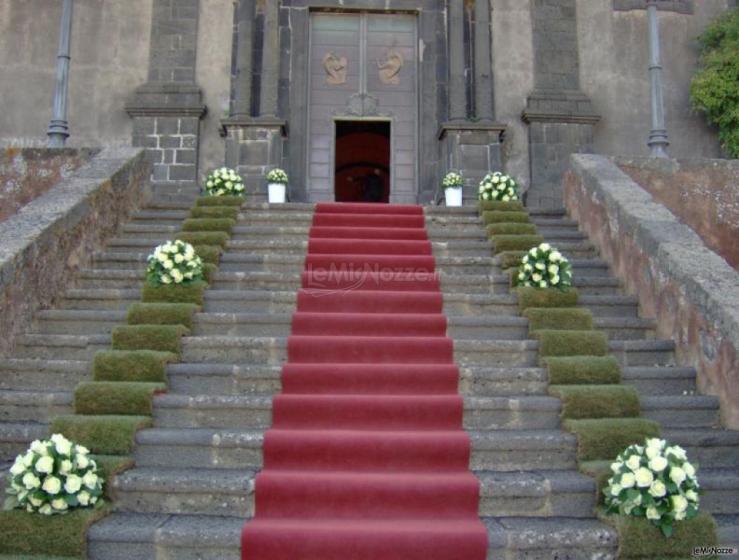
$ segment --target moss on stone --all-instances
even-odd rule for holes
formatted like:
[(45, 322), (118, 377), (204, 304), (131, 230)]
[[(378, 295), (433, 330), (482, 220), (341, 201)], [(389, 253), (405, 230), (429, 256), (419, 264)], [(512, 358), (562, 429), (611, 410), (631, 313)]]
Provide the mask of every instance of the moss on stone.
[(555, 308), (576, 307), (578, 299), (578, 293), (576, 289), (572, 288), (562, 290), (547, 288), (519, 287), (514, 290), (518, 297), (519, 310), (522, 312), (529, 308)]
[(192, 209), (190, 213), (190, 217), (196, 219), (221, 218), (236, 220), (238, 219), (239, 208), (235, 206), (199, 206)]
[(495, 223), (529, 223), (529, 216), (527, 212), (507, 211), (485, 211), (482, 215), (483, 224), (487, 225)]
[(566, 308), (529, 308), (524, 311), (523, 315), (528, 318), (530, 332), (541, 330), (592, 330), (592, 314), (589, 310), (582, 308), (564, 307)]
[(495, 254), (508, 251), (527, 251), (539, 245), (544, 242), (543, 237), (536, 235), (493, 235), (490, 239), (492, 240)]
[(578, 443), (578, 457), (579, 461), (604, 460), (614, 460), (624, 449), (633, 444), (640, 444), (647, 438), (658, 437), (660, 432), (659, 424), (651, 420), (640, 418), (602, 418), (600, 419), (568, 419), (563, 422), (564, 428), (576, 435)]
[(225, 247), (230, 237), (228, 233), (221, 231), (186, 231), (178, 234), (177, 238), (182, 241), (194, 245), (216, 245), (221, 247)]
[(51, 433), (60, 433), (69, 439), (88, 448), (92, 453), (110, 455), (128, 455), (133, 452), (135, 435), (138, 430), (152, 427), (152, 418), (147, 416), (109, 415), (98, 416), (76, 415), (66, 415), (57, 417), (51, 422), (50, 429)]
[(161, 383), (129, 382), (83, 382), (78, 385), (74, 394), (74, 405), (76, 414), (91, 415), (152, 415), (152, 399), (154, 394), (166, 391), (166, 385)]
[(93, 361), (93, 380), (98, 381), (125, 382), (166, 382), (166, 364), (177, 360), (177, 355), (173, 353), (147, 350), (135, 350), (129, 351), (113, 350), (111, 351), (100, 351), (95, 354)]
[(505, 251), (497, 255), (500, 265), (503, 270), (510, 269), (518, 269), (519, 265), (521, 264), (521, 260), (526, 253), (526, 251)]
[[(146, 282), (142, 291), (142, 301), (148, 303), (191, 303), (202, 307), (204, 302), (204, 292), (208, 285), (206, 281), (198, 281), (187, 284), (154, 286)], [(209, 273), (204, 270), (207, 279)]]
[(617, 384), (621, 382), (621, 370), (618, 362), (615, 357), (611, 356), (596, 357), (592, 356), (577, 356), (575, 357), (551, 357), (544, 360), (548, 371), (550, 384), (557, 385), (583, 385), (594, 384), (598, 385)]
[(230, 234), (236, 222), (232, 219), (228, 218), (190, 218), (192, 219), (185, 220), (182, 226), (182, 232), (223, 232)]
[(488, 211), (499, 211), (508, 212), (512, 211), (519, 212), (524, 212), (525, 210), (522, 202), (518, 201), (510, 201), (506, 202), (502, 201), (480, 201), (479, 205), (481, 213)]
[(230, 206), (241, 207), (246, 201), (244, 196), (202, 196), (197, 198), (196, 205), (198, 208), (209, 207)]
[[(223, 248), (217, 245), (195, 245), (194, 247), (196, 254), (200, 257), (204, 264), (208, 264), (216, 266), (220, 263), (220, 259), (223, 251)], [(205, 274), (203, 276), (207, 279), (210, 277)]]
[(172, 303), (135, 303), (128, 308), (127, 321), (129, 325), (141, 325), (145, 324), (152, 325), (182, 325), (189, 329), (193, 327), (193, 315), (199, 308), (195, 304)]
[(597, 331), (569, 330), (538, 330), (533, 334), (539, 341), (539, 354), (541, 358), (565, 356), (604, 356), (608, 354), (608, 341), (605, 334)]
[(627, 418), (640, 416), (640, 404), (638, 392), (634, 387), (621, 385), (550, 385), (549, 394), (561, 400), (561, 418), (565, 419), (608, 418)]
[(535, 224), (525, 223), (505, 223), (501, 222), (499, 223), (493, 223), (486, 226), (487, 237), (491, 237), (495, 235), (535, 235), (537, 231)]
[(181, 337), (189, 333), (188, 329), (180, 325), (137, 325), (116, 327), (112, 332), (112, 346), (114, 350), (151, 350), (174, 353), (179, 355), (181, 350)]

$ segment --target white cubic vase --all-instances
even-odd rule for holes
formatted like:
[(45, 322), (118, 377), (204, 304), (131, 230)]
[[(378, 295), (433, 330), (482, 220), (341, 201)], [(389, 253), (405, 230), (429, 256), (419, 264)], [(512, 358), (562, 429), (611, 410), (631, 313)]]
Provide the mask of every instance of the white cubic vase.
[(447, 207), (458, 207), (462, 206), (462, 196), (463, 190), (461, 186), (459, 187), (451, 187), (445, 189), (445, 201)]
[(286, 203), (286, 184), (282, 183), (268, 183), (268, 203)]

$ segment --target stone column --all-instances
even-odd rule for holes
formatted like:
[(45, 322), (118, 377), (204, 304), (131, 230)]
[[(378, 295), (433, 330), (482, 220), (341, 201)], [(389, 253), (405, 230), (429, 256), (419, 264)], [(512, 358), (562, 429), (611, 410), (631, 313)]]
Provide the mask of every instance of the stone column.
[(450, 121), (464, 120), (467, 115), (464, 42), (464, 2), (460, 0), (448, 0), (448, 46), (449, 68), (449, 117)]
[(234, 96), (231, 116), (238, 117), (247, 117), (251, 115), (252, 90), (252, 66), (254, 19), (254, 0), (240, 0), (236, 8), (236, 27), (237, 37), (236, 60), (236, 72), (233, 85)]
[(490, 0), (475, 0), (475, 102), (475, 114), (478, 119), (491, 122), (494, 118), (493, 83), (492, 70), (491, 43), (492, 38), (491, 31), (491, 7)]
[(173, 195), (179, 197), (196, 197), (198, 192), (198, 166), (200, 122), (207, 109), (203, 103), (201, 91), (195, 81), (199, 7), (199, 0), (154, 0), (149, 61), (149, 73), (148, 82), (137, 88), (126, 106), (126, 111), (134, 120), (133, 145), (147, 148), (147, 156), (153, 165), (152, 184), (155, 195)]
[(279, 0), (267, 0), (264, 10), (264, 23), (262, 57), (262, 64), (260, 98), (260, 112), (261, 116), (277, 117), (280, 50), (279, 25)]

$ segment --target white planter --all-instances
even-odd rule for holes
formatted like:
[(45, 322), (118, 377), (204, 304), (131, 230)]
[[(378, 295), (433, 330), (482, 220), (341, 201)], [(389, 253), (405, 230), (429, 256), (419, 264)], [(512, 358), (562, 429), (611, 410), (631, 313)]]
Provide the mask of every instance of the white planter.
[(268, 203), (285, 203), (286, 199), (286, 185), (283, 183), (268, 183)]
[(457, 187), (446, 188), (444, 192), (445, 194), (445, 201), (447, 207), (458, 207), (462, 206), (462, 194), (463, 190), (461, 186)]

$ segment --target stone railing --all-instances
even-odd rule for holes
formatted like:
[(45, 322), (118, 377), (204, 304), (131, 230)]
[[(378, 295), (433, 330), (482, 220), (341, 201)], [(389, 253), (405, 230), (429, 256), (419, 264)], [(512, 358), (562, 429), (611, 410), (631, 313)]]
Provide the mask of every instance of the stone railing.
[(11, 350), (14, 338), (29, 325), (36, 310), (50, 306), (59, 295), (74, 282), (77, 272), (89, 263), (94, 252), (101, 249), (105, 243), (129, 217), (133, 211), (145, 203), (150, 195), (149, 181), (150, 167), (146, 161), (142, 150), (130, 148), (105, 148), (74, 173), (25, 206), (13, 216), (0, 224), (0, 335), (0, 354)]
[(694, 231), (685, 225), (625, 173), (608, 157), (576, 154), (571, 160), (571, 169), (564, 178), (564, 199), (568, 211), (600, 251), (615, 273), (625, 284), (628, 292), (638, 296), (643, 315), (656, 318), (658, 336), (675, 340), (677, 361), (682, 365), (695, 367), (698, 372), (698, 387), (701, 392), (718, 396), (721, 402), (722, 421), (728, 428), (739, 429), (739, 288), (739, 274), (723, 259), (708, 248)]

